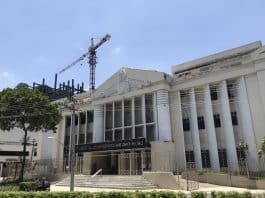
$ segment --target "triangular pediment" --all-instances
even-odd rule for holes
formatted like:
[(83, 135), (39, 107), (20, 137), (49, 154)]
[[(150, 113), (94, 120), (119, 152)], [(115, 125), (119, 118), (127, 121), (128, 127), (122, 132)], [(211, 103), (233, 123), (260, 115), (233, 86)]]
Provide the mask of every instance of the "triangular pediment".
[(150, 70), (145, 70), (126, 68), (121, 68), (119, 71), (114, 74), (107, 80), (98, 87), (93, 94), (94, 99), (95, 98), (104, 97), (109, 97), (115, 95), (123, 94), (134, 90), (144, 88), (142, 87), (150, 86), (152, 83), (163, 80), (165, 78), (165, 74), (163, 72), (159, 72)]

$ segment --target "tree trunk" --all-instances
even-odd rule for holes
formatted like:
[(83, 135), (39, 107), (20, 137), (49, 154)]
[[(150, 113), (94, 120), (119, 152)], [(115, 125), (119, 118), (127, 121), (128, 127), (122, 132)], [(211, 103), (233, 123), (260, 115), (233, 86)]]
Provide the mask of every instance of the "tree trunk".
[(19, 181), (23, 181), (24, 177), (24, 171), (26, 159), (26, 153), (27, 137), (27, 131), (28, 130), (24, 129), (24, 133), (23, 146), (23, 151), (22, 164), (20, 172)]

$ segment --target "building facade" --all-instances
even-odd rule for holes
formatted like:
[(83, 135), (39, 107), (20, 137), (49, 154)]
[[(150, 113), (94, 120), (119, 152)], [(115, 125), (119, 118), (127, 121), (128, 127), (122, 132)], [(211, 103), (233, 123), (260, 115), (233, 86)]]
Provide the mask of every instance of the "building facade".
[[(259, 143), (265, 135), (265, 49), (259, 41), (236, 48), (178, 65), (172, 67), (172, 75), (161, 72), (126, 68), (122, 68), (114, 74), (93, 92), (87, 92), (75, 96), (79, 102), (78, 109), (74, 121), (74, 126), (76, 150), (76, 171), (87, 174), (91, 174), (102, 168), (104, 174), (141, 174), (144, 170), (161, 171), (182, 171), (188, 169), (211, 169), (215, 171), (229, 170), (235, 172), (240, 171), (243, 166), (247, 166), (250, 171), (257, 172), (263, 170), (262, 161), (257, 154)], [(69, 162), (69, 147), (71, 139), (71, 111), (67, 108), (62, 108), (63, 118), (58, 127), (58, 132), (54, 135), (54, 139), (45, 139), (40, 142), (50, 142), (51, 158), (57, 159), (62, 169), (67, 169)], [(240, 141), (248, 144), (248, 150), (244, 151), (240, 146)]]

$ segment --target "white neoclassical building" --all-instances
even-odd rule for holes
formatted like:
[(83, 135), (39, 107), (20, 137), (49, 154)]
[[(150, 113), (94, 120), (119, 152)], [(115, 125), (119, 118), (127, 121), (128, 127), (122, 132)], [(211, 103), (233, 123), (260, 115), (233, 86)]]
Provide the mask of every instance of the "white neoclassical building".
[[(247, 159), (249, 171), (256, 172), (264, 169), (257, 154), (257, 149), (260, 141), (265, 135), (265, 49), (259, 41), (236, 48), (188, 62), (173, 66), (171, 75), (162, 72), (127, 68), (122, 68), (91, 93), (87, 92), (77, 95), (76, 98), (80, 101), (74, 122), (76, 145), (76, 163), (77, 171), (90, 174), (99, 169), (103, 169), (104, 174), (141, 174), (143, 170), (162, 171), (180, 171), (192, 168), (201, 169), (240, 171), (242, 164), (242, 159)], [(56, 134), (52, 134), (55, 139), (41, 139), (40, 143), (52, 144), (49, 149), (51, 159), (58, 159), (62, 168), (68, 167), (69, 161), (70, 128), (71, 124), (70, 110), (64, 108), (63, 117)], [(244, 152), (238, 147), (241, 141), (248, 143), (248, 152)]]

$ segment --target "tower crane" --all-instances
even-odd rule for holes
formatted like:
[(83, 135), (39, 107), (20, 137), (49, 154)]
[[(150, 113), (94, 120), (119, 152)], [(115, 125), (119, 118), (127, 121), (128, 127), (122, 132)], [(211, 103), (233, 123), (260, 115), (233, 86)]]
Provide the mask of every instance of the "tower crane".
[(94, 45), (94, 40), (95, 39), (91, 38), (91, 45), (88, 49), (88, 52), (84, 54), (76, 60), (69, 65), (67, 66), (58, 73), (60, 74), (64, 72), (74, 66), (79, 62), (83, 60), (87, 57), (88, 57), (88, 61), (90, 69), (89, 90), (94, 90), (95, 88), (95, 70), (97, 61), (96, 50), (103, 44), (111, 38), (112, 37), (108, 34), (101, 39), (99, 43), (95, 44)]

